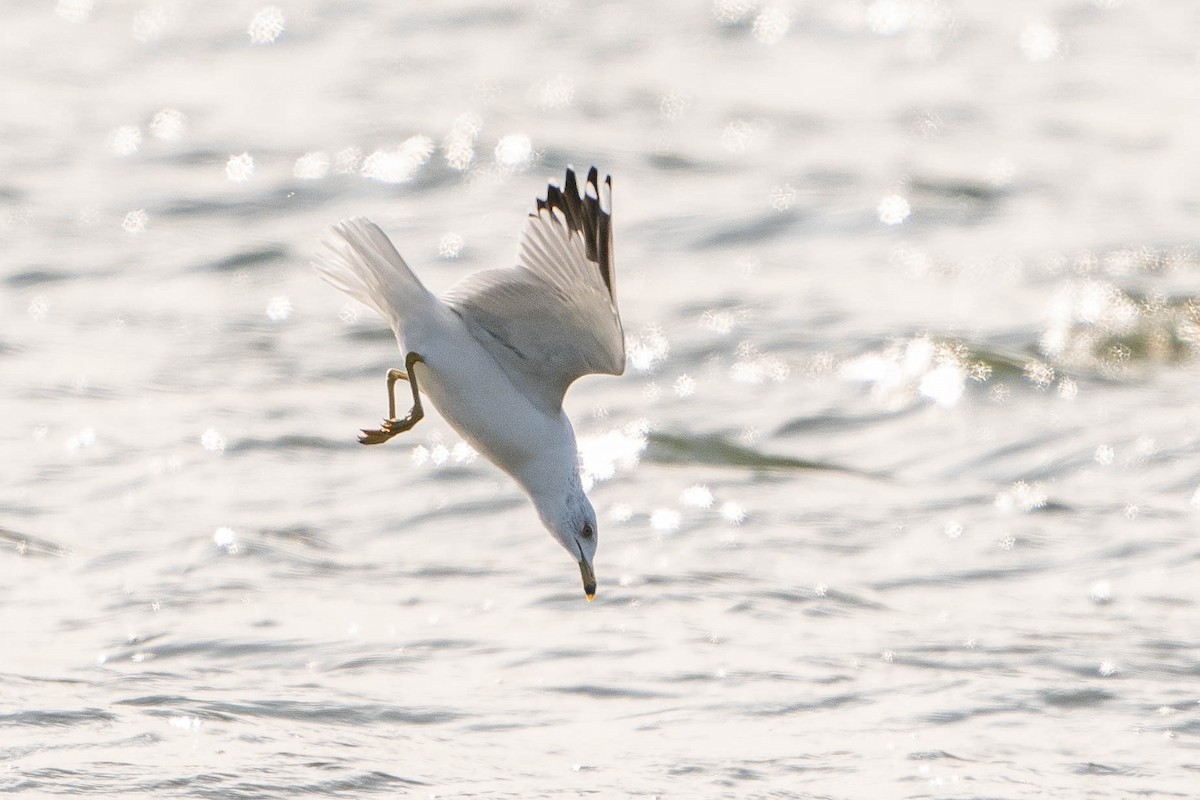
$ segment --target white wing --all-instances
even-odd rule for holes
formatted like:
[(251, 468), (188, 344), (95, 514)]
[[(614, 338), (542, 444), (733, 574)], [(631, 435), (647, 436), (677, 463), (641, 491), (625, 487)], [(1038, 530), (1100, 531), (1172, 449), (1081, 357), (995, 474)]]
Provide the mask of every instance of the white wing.
[(622, 374), (625, 362), (624, 336), (616, 305), (611, 226), (611, 177), (600, 187), (596, 168), (589, 171), (585, 193), (580, 196), (574, 171), (568, 167), (563, 189), (549, 185), (545, 200), (537, 200), (537, 210), (529, 215), (519, 246), (517, 267), (487, 270), (470, 275), (449, 290), (442, 299), (462, 318), (473, 336), (499, 361), (530, 400), (551, 414), (560, 411), (563, 394), (574, 380), (585, 374)]

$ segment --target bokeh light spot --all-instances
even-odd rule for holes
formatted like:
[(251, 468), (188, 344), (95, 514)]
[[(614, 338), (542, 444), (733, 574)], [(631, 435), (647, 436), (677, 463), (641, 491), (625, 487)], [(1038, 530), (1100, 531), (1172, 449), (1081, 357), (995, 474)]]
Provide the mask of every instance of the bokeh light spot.
[(463, 237), (459, 234), (454, 232), (450, 232), (443, 235), (439, 241), (438, 252), (438, 256), (443, 259), (456, 259), (461, 255), (464, 244)]
[(266, 307), (266, 313), (269, 319), (273, 322), (281, 322), (287, 320), (291, 315), (293, 308), (292, 304), (289, 298), (285, 296), (276, 296), (269, 301)]
[(214, 531), (213, 538), (214, 543), (218, 549), (230, 554), (236, 554), (239, 550), (236, 532), (231, 528), (227, 526), (221, 526)]
[(248, 25), (247, 33), (252, 43), (257, 44), (269, 44), (275, 42), (285, 29), (285, 20), (282, 10), (276, 6), (267, 6), (257, 12)]
[(163, 108), (154, 114), (149, 126), (151, 134), (157, 138), (164, 140), (176, 140), (182, 137), (185, 127), (186, 119), (183, 113), (173, 108)]
[(778, 43), (788, 31), (791, 21), (789, 14), (783, 9), (777, 6), (767, 6), (759, 12), (752, 23), (752, 32), (755, 39), (764, 44), (771, 45)]
[(363, 162), (360, 173), (365, 177), (389, 184), (403, 183), (411, 180), (419, 169), (427, 163), (435, 148), (433, 141), (427, 135), (413, 135), (394, 148), (377, 150), (368, 155)]
[(226, 164), (225, 170), (227, 178), (232, 182), (239, 183), (244, 182), (249, 180), (253, 174), (255, 169), (255, 164), (252, 156), (245, 152), (239, 155), (230, 156)]
[(137, 234), (141, 232), (145, 229), (148, 222), (148, 216), (144, 209), (136, 209), (127, 213), (122, 222), (122, 227), (128, 234)]
[(692, 507), (702, 509), (708, 509), (712, 507), (714, 500), (712, 492), (707, 486), (700, 484), (696, 484), (685, 489), (681, 494), (680, 499), (683, 504)]
[(124, 125), (113, 130), (109, 137), (109, 147), (116, 155), (125, 156), (131, 155), (137, 152), (142, 142), (143, 136), (139, 127), (135, 125)]
[(318, 180), (324, 178), (330, 172), (331, 164), (329, 155), (321, 150), (304, 154), (296, 160), (293, 170), (294, 177), (303, 180)]
[(897, 193), (883, 197), (876, 208), (879, 220), (886, 225), (893, 226), (901, 224), (910, 216), (911, 208), (907, 199)]
[(1062, 42), (1060, 34), (1052, 28), (1043, 24), (1034, 24), (1025, 28), (1020, 35), (1018, 42), (1018, 46), (1027, 59), (1032, 62), (1045, 62), (1061, 55), (1062, 51)]
[(526, 134), (518, 133), (502, 137), (498, 142), (494, 151), (494, 155), (497, 165), (506, 170), (518, 170), (527, 166), (533, 158), (533, 147), (530, 139)]
[(650, 524), (653, 530), (657, 532), (664, 533), (673, 532), (679, 529), (682, 518), (678, 511), (668, 508), (660, 508), (653, 511), (650, 518)]
[(200, 443), (205, 450), (215, 453), (223, 453), (226, 447), (226, 441), (223, 435), (219, 431), (214, 428), (208, 428), (202, 434), (200, 438)]

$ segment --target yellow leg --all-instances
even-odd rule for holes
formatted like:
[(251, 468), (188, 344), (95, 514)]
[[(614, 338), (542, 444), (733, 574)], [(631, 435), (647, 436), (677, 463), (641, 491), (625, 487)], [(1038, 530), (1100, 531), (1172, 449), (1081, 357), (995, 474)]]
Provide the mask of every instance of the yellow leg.
[[(394, 436), (409, 430), (423, 418), (424, 414), (420, 399), (416, 375), (414, 369), (415, 363), (424, 363), (423, 359), (416, 352), (409, 352), (405, 360), (406, 372), (391, 368), (387, 374), (389, 415), (378, 430), (362, 429), (359, 441), (363, 445), (379, 444), (387, 441)], [(394, 388), (397, 380), (405, 380), (410, 384), (413, 401), (413, 406), (404, 418), (398, 419), (396, 415)]]

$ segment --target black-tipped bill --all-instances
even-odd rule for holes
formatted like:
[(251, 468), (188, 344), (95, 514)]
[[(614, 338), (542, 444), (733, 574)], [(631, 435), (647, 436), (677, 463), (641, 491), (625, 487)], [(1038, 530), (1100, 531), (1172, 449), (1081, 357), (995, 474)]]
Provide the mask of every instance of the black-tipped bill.
[(591, 602), (594, 598), (596, 591), (596, 581), (594, 572), (592, 566), (585, 559), (581, 559), (579, 563), (585, 594), (588, 601)]

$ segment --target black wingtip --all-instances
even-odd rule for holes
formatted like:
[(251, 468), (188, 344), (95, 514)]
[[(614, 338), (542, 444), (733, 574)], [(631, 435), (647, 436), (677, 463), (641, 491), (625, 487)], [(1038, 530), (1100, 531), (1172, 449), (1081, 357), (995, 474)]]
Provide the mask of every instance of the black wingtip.
[[(562, 188), (552, 183), (548, 184), (545, 199), (537, 198), (537, 211), (532, 216), (537, 216), (548, 210), (551, 215), (559, 215), (569, 234), (578, 234), (582, 239), (586, 249), (587, 258), (598, 266), (603, 280), (610, 293), (613, 293), (611, 261), (611, 211), (601, 199), (598, 167), (590, 166), (583, 193), (581, 192), (574, 167), (567, 165)], [(605, 185), (611, 197), (611, 176), (606, 176)]]

